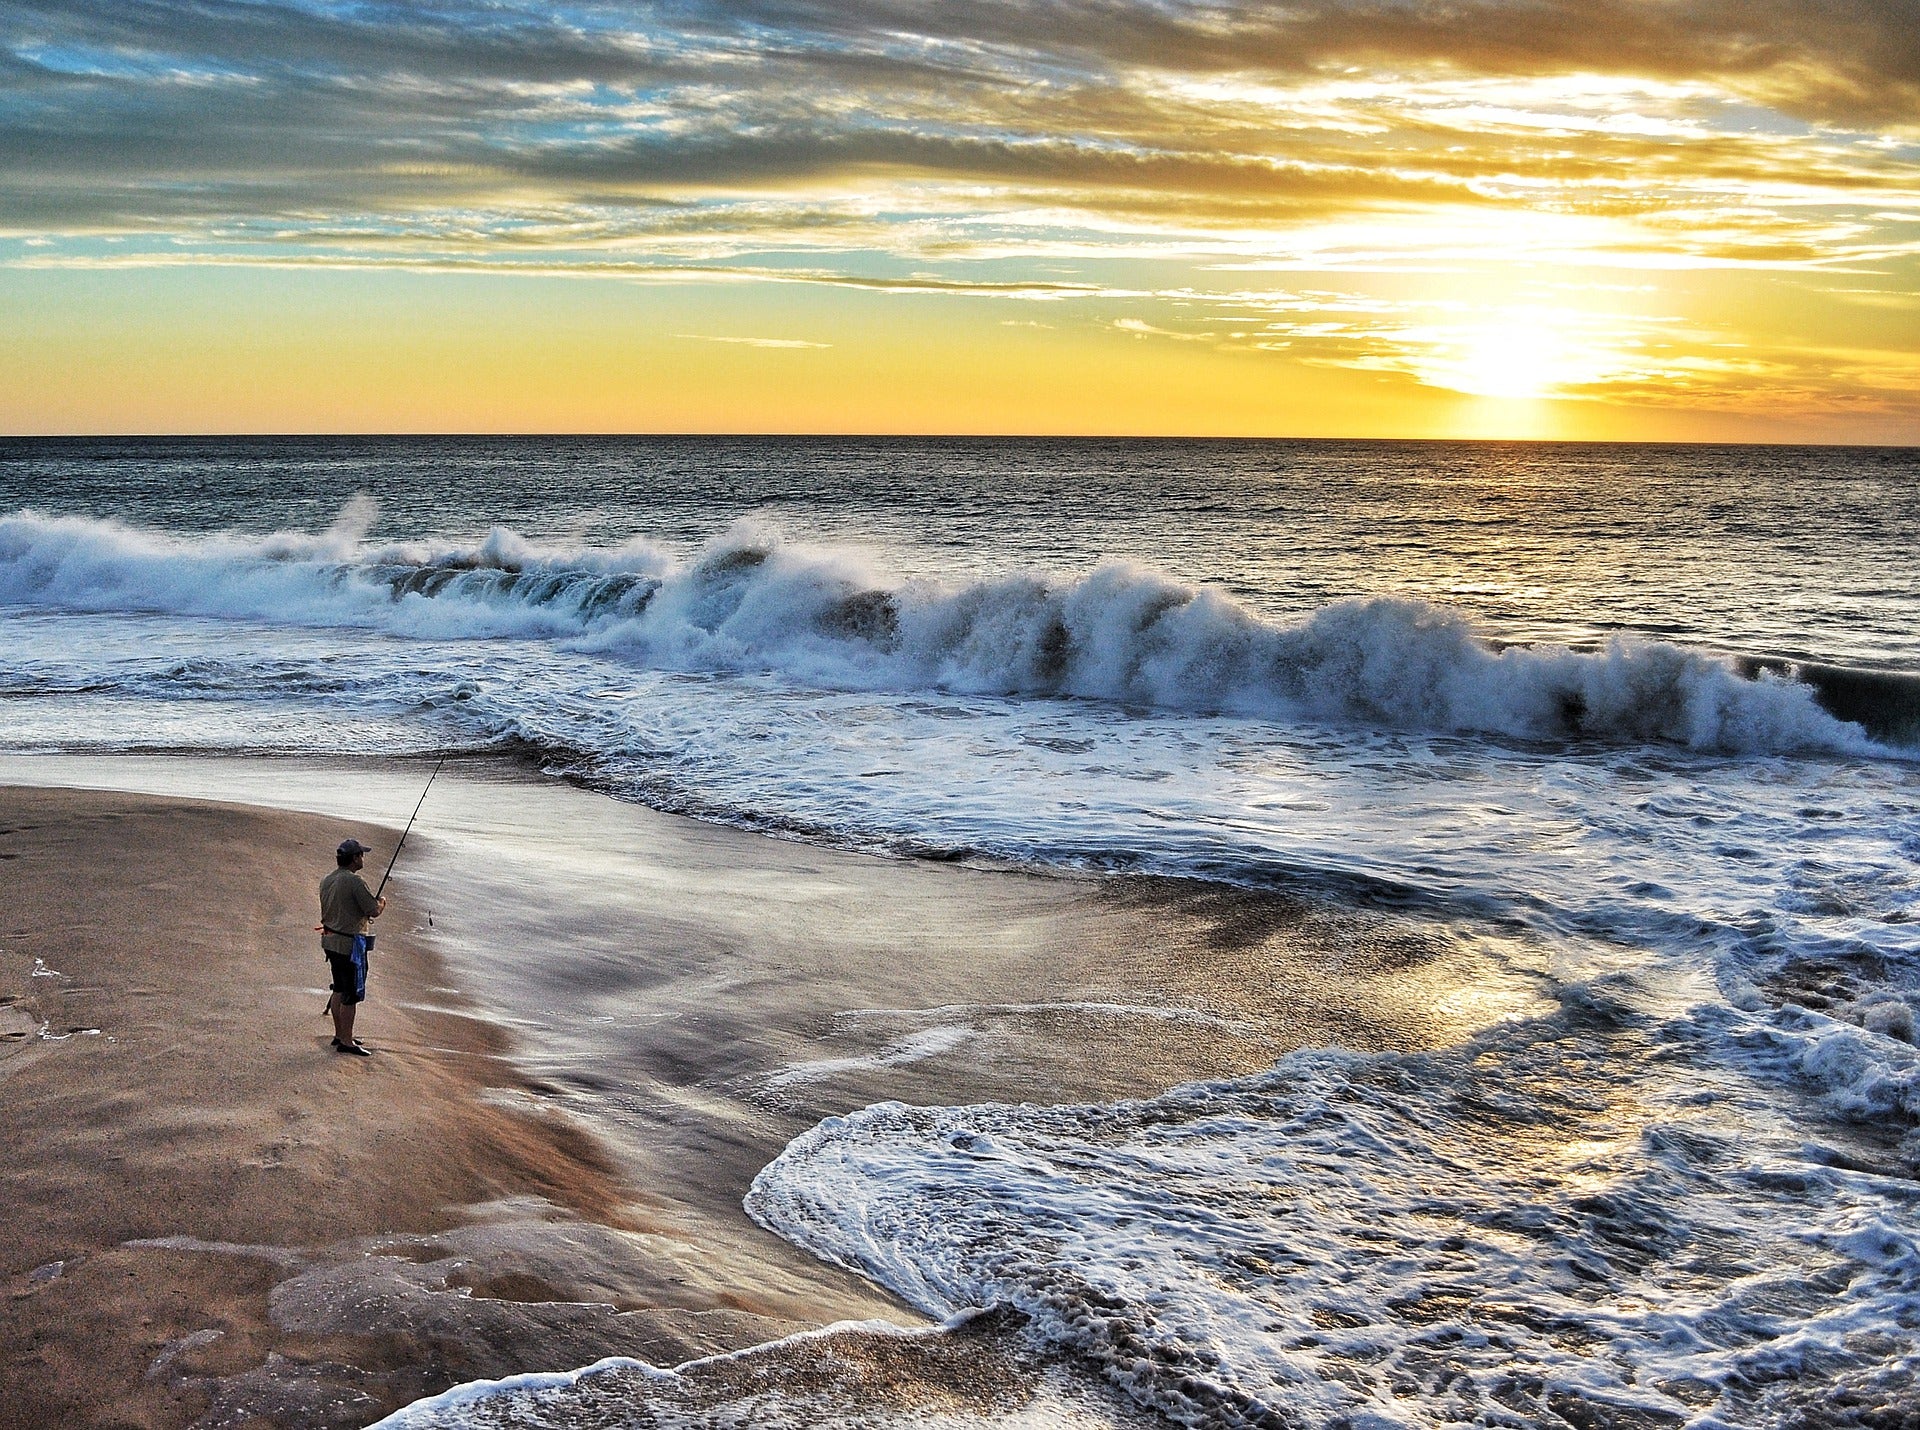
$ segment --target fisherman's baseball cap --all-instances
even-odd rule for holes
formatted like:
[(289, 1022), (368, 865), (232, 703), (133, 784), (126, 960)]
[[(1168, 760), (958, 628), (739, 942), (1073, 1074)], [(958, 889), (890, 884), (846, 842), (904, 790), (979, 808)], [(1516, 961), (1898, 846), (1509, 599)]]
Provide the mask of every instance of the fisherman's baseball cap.
[(350, 857), (361, 854), (372, 852), (372, 847), (363, 844), (353, 838), (348, 838), (338, 845), (337, 853), (338, 857)]

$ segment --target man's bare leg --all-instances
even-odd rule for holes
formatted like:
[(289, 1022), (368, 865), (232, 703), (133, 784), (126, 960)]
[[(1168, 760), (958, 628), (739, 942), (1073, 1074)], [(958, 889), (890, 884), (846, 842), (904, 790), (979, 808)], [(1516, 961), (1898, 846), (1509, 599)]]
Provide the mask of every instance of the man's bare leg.
[(336, 993), (331, 1009), (335, 1031), (335, 1041), (340, 1044), (351, 1046), (354, 1041), (353, 1034), (357, 1005), (341, 1000)]

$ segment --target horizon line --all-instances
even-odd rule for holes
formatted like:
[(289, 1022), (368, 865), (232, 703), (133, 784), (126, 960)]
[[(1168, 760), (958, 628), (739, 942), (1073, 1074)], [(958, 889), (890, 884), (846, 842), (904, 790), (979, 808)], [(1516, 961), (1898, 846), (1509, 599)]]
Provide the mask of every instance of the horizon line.
[(558, 441), (625, 441), (966, 442), (1155, 442), (1514, 446), (1752, 448), (1813, 448), (1903, 452), (1920, 451), (1920, 442), (1873, 442), (1828, 440), (1575, 438), (1567, 437), (1462, 437), (1119, 433), (946, 433), (664, 430), (660, 431), (323, 431), (289, 432), (234, 431), (214, 432), (56, 432), (0, 433), (0, 443), (24, 442), (357, 441)]

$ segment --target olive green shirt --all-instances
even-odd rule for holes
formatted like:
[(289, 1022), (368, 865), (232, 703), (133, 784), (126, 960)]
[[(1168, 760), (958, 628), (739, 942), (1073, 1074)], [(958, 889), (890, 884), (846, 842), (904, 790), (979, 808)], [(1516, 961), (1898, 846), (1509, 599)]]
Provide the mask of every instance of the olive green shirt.
[(344, 955), (351, 953), (354, 936), (365, 933), (377, 906), (376, 897), (357, 872), (344, 866), (338, 868), (322, 880), (319, 887), (323, 931), (321, 941), (323, 949), (330, 953)]

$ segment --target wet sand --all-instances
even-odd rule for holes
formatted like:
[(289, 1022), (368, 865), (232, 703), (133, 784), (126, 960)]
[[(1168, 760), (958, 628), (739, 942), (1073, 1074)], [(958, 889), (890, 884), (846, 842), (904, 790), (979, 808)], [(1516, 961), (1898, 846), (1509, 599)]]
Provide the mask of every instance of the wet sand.
[(255, 761), (14, 762), (0, 777), (142, 783), (170, 794), (0, 787), (0, 848), (9, 896), (0, 923), (0, 1129), (10, 1153), (0, 1179), (17, 1214), (1, 1242), (0, 1424), (365, 1424), (397, 1405), (467, 1379), (576, 1366), (616, 1353), (667, 1366), (850, 1318), (920, 1324), (908, 1307), (753, 1227), (739, 1207), (747, 1182), (790, 1138), (822, 1117), (877, 1101), (1104, 1100), (1262, 1067), (1291, 1046), (1439, 1046), (1526, 998), (1527, 975), (1406, 921), (1182, 885), (1054, 879), (845, 855), (659, 815), (502, 768), (450, 771), (382, 928), (362, 1037), (382, 1051), (367, 1061), (329, 1053), (312, 890), (346, 832), (390, 848), (366, 823), (180, 797), (207, 793), (404, 818), (421, 776), (409, 766), (349, 773)]

